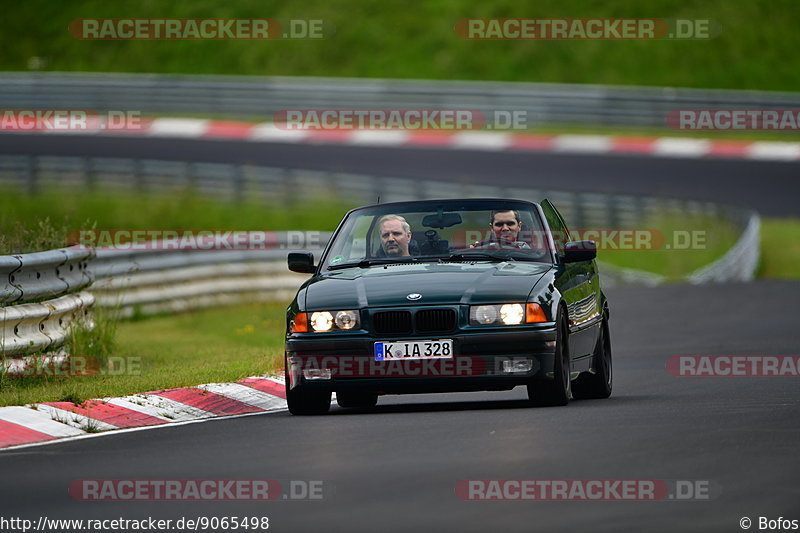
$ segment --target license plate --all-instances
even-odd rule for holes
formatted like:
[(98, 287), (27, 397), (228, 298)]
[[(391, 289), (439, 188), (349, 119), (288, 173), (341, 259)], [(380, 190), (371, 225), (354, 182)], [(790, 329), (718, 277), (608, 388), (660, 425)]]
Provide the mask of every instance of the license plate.
[(439, 340), (401, 341), (383, 341), (374, 343), (374, 353), (376, 361), (403, 359), (432, 359), (453, 358), (453, 341), (450, 339), (441, 339)]

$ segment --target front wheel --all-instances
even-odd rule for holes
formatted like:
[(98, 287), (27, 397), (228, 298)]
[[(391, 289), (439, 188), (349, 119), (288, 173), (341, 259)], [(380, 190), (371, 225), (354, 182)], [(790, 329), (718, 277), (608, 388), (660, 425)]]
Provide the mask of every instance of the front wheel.
[(571, 383), (570, 379), (571, 363), (568, 341), (568, 330), (566, 321), (559, 310), (557, 334), (554, 358), (553, 379), (549, 381), (538, 381), (527, 385), (529, 399), (534, 405), (547, 406), (563, 406), (568, 404), (571, 394)]
[(593, 355), (592, 366), (593, 373), (582, 374), (574, 384), (573, 392), (575, 399), (600, 399), (607, 398), (611, 395), (613, 382), (612, 373), (612, 356), (609, 329), (607, 319), (603, 318), (599, 336)]
[(301, 385), (290, 390), (288, 383), (286, 384), (286, 397), (289, 411), (294, 415), (320, 415), (328, 412), (331, 404), (331, 390), (309, 390)]

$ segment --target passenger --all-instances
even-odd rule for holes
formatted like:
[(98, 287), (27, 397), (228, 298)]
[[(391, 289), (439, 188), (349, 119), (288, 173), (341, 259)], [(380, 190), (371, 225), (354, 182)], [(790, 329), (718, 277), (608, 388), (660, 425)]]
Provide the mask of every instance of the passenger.
[(411, 255), (409, 248), (412, 234), (410, 230), (410, 226), (402, 216), (391, 214), (381, 217), (378, 223), (382, 249), (387, 257), (406, 257)]
[(491, 238), (487, 240), (477, 242), (471, 245), (470, 248), (484, 247), (499, 248), (513, 248), (526, 249), (531, 248), (529, 244), (518, 239), (519, 234), (523, 226), (519, 216), (519, 212), (515, 210), (492, 211), (490, 215), (490, 227), (492, 231)]

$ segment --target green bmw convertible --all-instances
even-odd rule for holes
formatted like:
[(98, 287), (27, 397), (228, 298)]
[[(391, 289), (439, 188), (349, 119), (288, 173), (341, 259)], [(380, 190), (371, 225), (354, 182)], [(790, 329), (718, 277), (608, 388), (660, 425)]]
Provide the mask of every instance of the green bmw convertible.
[(344, 217), (316, 264), (312, 253), (289, 253), (288, 264), (291, 271), (313, 274), (298, 291), (287, 311), (285, 354), (286, 397), (291, 414), (323, 414), (329, 410), (333, 392), (341, 408), (373, 409), (381, 395), (393, 394), (506, 390), (525, 384), (532, 405), (566, 405), (571, 398), (607, 398), (612, 392), (612, 372), (608, 302), (602, 290), (595, 259), (597, 250), (594, 241), (569, 241), (569, 231), (559, 212), (547, 199), (540, 203), (503, 199), (447, 199), (378, 204), (350, 210)]

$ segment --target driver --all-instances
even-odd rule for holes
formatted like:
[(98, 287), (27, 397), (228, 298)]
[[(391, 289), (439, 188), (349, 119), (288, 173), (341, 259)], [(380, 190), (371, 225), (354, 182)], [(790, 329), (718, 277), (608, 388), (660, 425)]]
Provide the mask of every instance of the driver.
[(490, 227), (492, 231), (491, 239), (473, 243), (469, 248), (484, 247), (496, 247), (525, 249), (530, 248), (529, 244), (523, 241), (517, 240), (523, 225), (520, 219), (519, 212), (515, 210), (506, 210), (504, 211), (492, 211), (490, 215)]
[(381, 246), (387, 257), (405, 257), (410, 256), (409, 246), (411, 239), (411, 235), (410, 226), (405, 219), (399, 215), (389, 214), (380, 218), (378, 226), (379, 226)]

